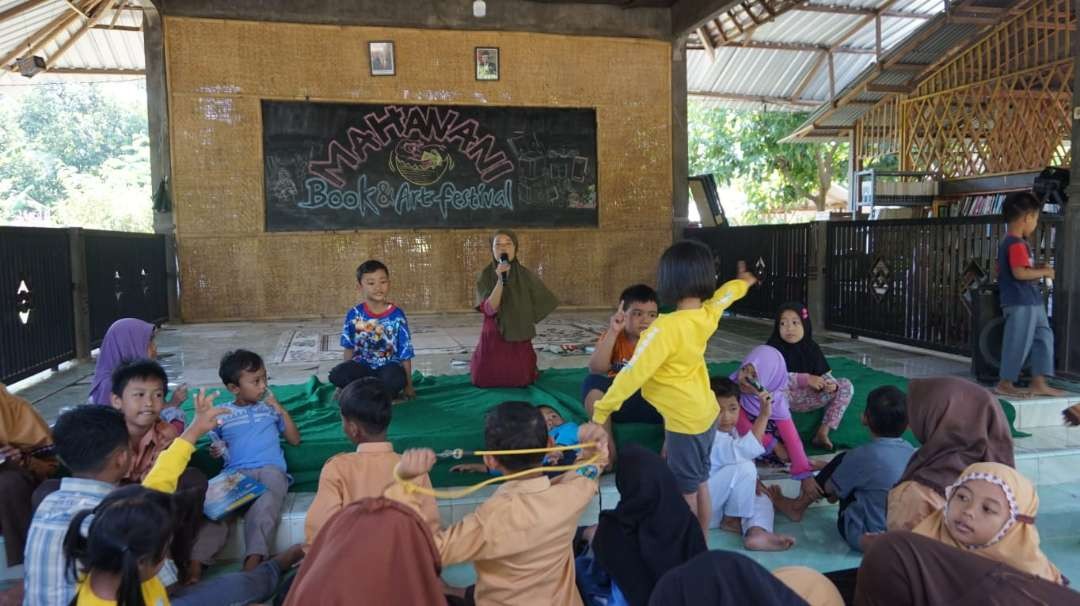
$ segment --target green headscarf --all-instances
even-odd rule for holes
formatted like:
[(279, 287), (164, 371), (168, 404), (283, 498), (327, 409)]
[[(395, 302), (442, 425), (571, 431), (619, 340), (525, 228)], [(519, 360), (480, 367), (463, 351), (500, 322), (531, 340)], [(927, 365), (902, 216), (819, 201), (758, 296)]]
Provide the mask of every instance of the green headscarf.
[[(489, 249), (495, 238), (500, 235), (508, 236), (514, 244), (515, 253), (503, 292), (500, 308), (496, 316), (496, 320), (499, 331), (505, 340), (515, 342), (531, 340), (536, 334), (535, 325), (553, 311), (558, 306), (558, 300), (536, 275), (519, 263), (519, 249), (517, 236), (511, 229), (500, 229), (493, 234), (489, 241)], [(481, 273), (476, 283), (477, 305), (482, 305), (494, 288), (499, 277), (495, 270), (499, 260), (493, 258), (491, 262)]]

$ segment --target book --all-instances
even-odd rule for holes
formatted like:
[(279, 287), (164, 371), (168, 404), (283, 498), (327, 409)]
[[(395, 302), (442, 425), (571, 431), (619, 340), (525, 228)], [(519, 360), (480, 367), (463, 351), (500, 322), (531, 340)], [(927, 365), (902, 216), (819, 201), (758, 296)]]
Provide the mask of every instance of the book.
[(261, 483), (237, 471), (220, 473), (209, 481), (204, 506), (204, 515), (211, 520), (219, 521), (234, 511), (251, 502), (266, 491), (266, 487)]

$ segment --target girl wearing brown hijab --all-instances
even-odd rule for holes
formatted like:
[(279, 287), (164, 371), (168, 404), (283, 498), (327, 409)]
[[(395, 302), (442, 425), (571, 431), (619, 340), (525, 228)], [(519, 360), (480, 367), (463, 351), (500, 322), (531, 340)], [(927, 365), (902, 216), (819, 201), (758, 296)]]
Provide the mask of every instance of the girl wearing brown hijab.
[(522, 387), (532, 384), (538, 375), (536, 357), (531, 341), (536, 334), (535, 325), (554, 310), (558, 304), (557, 299), (537, 276), (520, 264), (518, 257), (518, 238), (512, 230), (502, 229), (494, 233), (492, 240), (492, 260), (481, 273), (476, 283), (477, 309), (483, 313), (484, 321), (481, 337), (470, 362), (472, 383), (478, 387)]
[(888, 530), (910, 530), (931, 514), (943, 508), (946, 502), (945, 489), (952, 484), (966, 467), (976, 462), (994, 462), (1014, 466), (1013, 443), (1008, 422), (996, 398), (987, 390), (969, 381), (958, 378), (913, 379), (909, 384), (908, 399), (908, 413), (910, 428), (922, 445), (912, 457), (899, 483), (889, 492), (886, 524)]
[(303, 562), (285, 602), (285, 606), (316, 604), (323, 606), (344, 606), (363, 603), (385, 606), (446, 605), (440, 578), (441, 562), (430, 531), (419, 515), (407, 506), (386, 498), (364, 498), (347, 506), (338, 513), (321, 529)]

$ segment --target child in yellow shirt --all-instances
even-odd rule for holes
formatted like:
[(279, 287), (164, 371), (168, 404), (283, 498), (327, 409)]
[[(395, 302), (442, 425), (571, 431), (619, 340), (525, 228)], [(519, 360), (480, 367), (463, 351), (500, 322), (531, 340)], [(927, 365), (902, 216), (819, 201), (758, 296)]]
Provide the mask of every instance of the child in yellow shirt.
[(716, 330), (723, 312), (746, 293), (756, 280), (740, 261), (737, 279), (727, 282), (717, 289), (714, 257), (709, 248), (700, 242), (685, 240), (670, 246), (661, 256), (658, 272), (658, 290), (662, 303), (675, 305), (677, 311), (658, 317), (640, 337), (632, 358), (618, 374), (604, 397), (594, 404), (593, 422), (601, 425), (633, 394), (640, 389), (643, 397), (654, 406), (664, 419), (667, 462), (678, 482), (681, 491), (705, 532), (708, 528), (711, 506), (708, 489), (711, 447), (715, 434), (714, 426), (719, 412), (715, 397), (711, 390), (704, 355), (708, 340)]

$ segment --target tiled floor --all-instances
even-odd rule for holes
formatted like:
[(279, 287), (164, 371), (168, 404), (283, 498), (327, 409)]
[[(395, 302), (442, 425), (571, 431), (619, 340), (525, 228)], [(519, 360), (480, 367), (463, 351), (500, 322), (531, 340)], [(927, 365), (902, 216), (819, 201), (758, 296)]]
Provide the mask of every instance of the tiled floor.
[[(340, 359), (337, 337), (340, 325), (331, 320), (185, 325), (165, 328), (157, 340), (162, 361), (174, 383), (184, 382), (194, 387), (218, 387), (217, 364), (223, 352), (240, 346), (258, 352), (267, 360), (272, 383), (301, 383), (314, 373), (324, 377)], [(1080, 458), (1080, 430), (1060, 427), (1060, 412), (1069, 399), (1028, 402), (1018, 405), (1018, 424), (1034, 435), (1016, 441), (1018, 468), (1038, 484), (1042, 505), (1038, 519), (1046, 551), (1070, 578), (1080, 579)], [(475, 314), (412, 315), (410, 319), (417, 356), (413, 367), (428, 375), (467, 373), (467, 360), (480, 334), (480, 317)], [(835, 526), (836, 507), (827, 505), (812, 508), (800, 525), (778, 518), (776, 531), (794, 535), (799, 544), (789, 552), (751, 555), (768, 567), (802, 563), (824, 571), (856, 566), (860, 558), (837, 537)], [(968, 364), (958, 359), (887, 347), (870, 341), (849, 339), (838, 335), (818, 335), (826, 355), (844, 356), (874, 368), (911, 378), (948, 375), (968, 376)], [(591, 345), (607, 324), (607, 312), (559, 312), (540, 325), (536, 344), (546, 348), (538, 353), (541, 368), (581, 367), (586, 364), (587, 354), (565, 355), (555, 353), (561, 344)], [(35, 403), (47, 418), (53, 420), (62, 407), (85, 401), (93, 371), (93, 363), (68, 364), (61, 372), (11, 387)], [(710, 362), (737, 359), (765, 340), (772, 325), (754, 320), (725, 318), (705, 353)], [(302, 536), (302, 512), (308, 495), (295, 495), (294, 513), (288, 517), (279, 540), (288, 543)], [(739, 537), (714, 530), (708, 539), (712, 548), (740, 549)], [(441, 512), (446, 523), (458, 519), (473, 507), (473, 503), (442, 503)], [(444, 574), (452, 584), (468, 584), (473, 576), (471, 565), (449, 567)], [(619, 497), (610, 478), (603, 479), (603, 507), (612, 507)], [(599, 499), (583, 518), (583, 522), (594, 522), (600, 506)], [(784, 484), (790, 493), (795, 487)]]

